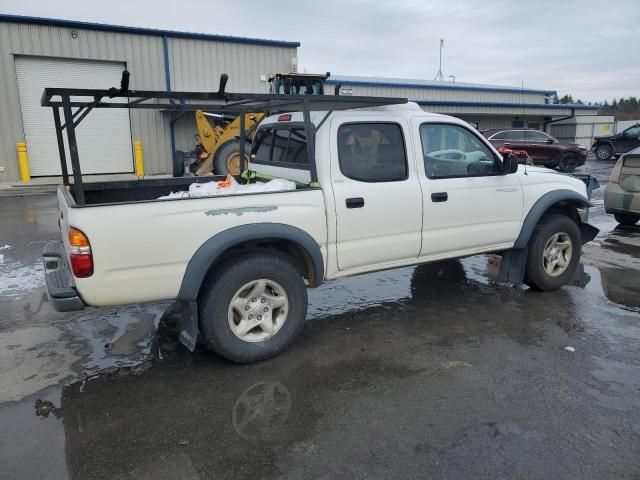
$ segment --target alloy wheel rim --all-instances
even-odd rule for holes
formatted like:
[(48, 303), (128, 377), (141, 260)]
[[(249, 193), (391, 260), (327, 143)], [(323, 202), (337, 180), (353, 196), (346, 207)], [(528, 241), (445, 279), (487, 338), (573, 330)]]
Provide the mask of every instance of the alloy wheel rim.
[(551, 277), (557, 277), (565, 273), (569, 266), (572, 258), (573, 246), (570, 236), (565, 232), (558, 232), (551, 236), (544, 247), (542, 262), (545, 273)]
[(227, 162), (227, 172), (232, 175), (240, 175), (240, 153), (234, 153), (228, 157)]
[(599, 159), (606, 159), (610, 158), (611, 154), (610, 149), (609, 147), (603, 147), (599, 149), (598, 149), (596, 153)]
[(228, 324), (235, 336), (244, 341), (252, 343), (264, 341), (274, 336), (282, 327), (287, 319), (289, 308), (288, 298), (283, 287), (275, 281), (268, 279), (259, 279), (246, 283), (233, 296), (228, 309)]

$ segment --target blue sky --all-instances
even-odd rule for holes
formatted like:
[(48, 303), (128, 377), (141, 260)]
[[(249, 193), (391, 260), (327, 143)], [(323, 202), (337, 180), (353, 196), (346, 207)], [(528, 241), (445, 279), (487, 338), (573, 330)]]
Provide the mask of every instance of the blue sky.
[(1, 13), (18, 14), (200, 32), (300, 41), (299, 66), (309, 71), (330, 71), (337, 74), (433, 79), (438, 69), (439, 38), (445, 39), (443, 66), (444, 76), (455, 75), (457, 81), (508, 85), (557, 90), (585, 101), (598, 101), (632, 95), (640, 96), (640, 64), (638, 57), (640, 22), (640, 0), (580, 1), (546, 1), (526, 2), (499, 0), (482, 2), (466, 0), (389, 2), (360, 0), (310, 2), (301, 0), (257, 1), (182, 0), (169, 3), (156, 0), (134, 0), (109, 2), (89, 0), (2, 0)]

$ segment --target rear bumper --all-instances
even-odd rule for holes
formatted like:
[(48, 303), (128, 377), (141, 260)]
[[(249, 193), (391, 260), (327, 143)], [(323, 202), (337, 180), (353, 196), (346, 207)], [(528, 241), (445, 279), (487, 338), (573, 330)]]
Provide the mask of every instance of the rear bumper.
[(42, 254), (45, 273), (45, 279), (49, 301), (56, 311), (63, 312), (78, 310), (82, 309), (86, 306), (76, 291), (73, 276), (70, 271), (67, 263), (64, 248), (61, 242), (49, 242), (45, 247)]
[(604, 193), (604, 205), (606, 213), (612, 214), (615, 213), (629, 213), (640, 214), (640, 192), (630, 192), (623, 189), (617, 184), (609, 182)]

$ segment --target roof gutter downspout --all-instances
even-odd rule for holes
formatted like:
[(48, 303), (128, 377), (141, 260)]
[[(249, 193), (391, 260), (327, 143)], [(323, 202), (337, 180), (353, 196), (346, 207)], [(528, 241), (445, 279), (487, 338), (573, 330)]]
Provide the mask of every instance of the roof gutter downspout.
[[(168, 37), (165, 33), (162, 37), (163, 51), (164, 62), (165, 78), (165, 86), (167, 91), (172, 91), (171, 84), (170, 67), (169, 56), (168, 41)], [(175, 121), (174, 119), (170, 119), (169, 127), (170, 131), (171, 156), (171, 160), (172, 164), (176, 153), (175, 136), (174, 125)]]
[(563, 117), (553, 120), (545, 121), (544, 124), (544, 131), (547, 132), (547, 126), (553, 123), (570, 119), (575, 118), (575, 108), (571, 108), (571, 115), (569, 116)]

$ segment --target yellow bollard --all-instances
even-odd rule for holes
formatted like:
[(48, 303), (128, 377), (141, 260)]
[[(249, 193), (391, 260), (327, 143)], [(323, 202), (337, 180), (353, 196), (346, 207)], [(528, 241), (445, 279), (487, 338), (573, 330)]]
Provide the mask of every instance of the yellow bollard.
[(134, 150), (135, 170), (136, 176), (140, 177), (144, 177), (144, 166), (143, 153), (142, 142), (138, 140), (134, 142)]
[(17, 152), (19, 167), (20, 177), (21, 181), (26, 182), (30, 182), (30, 172), (29, 167), (27, 150), (26, 143), (22, 142), (16, 143)]

